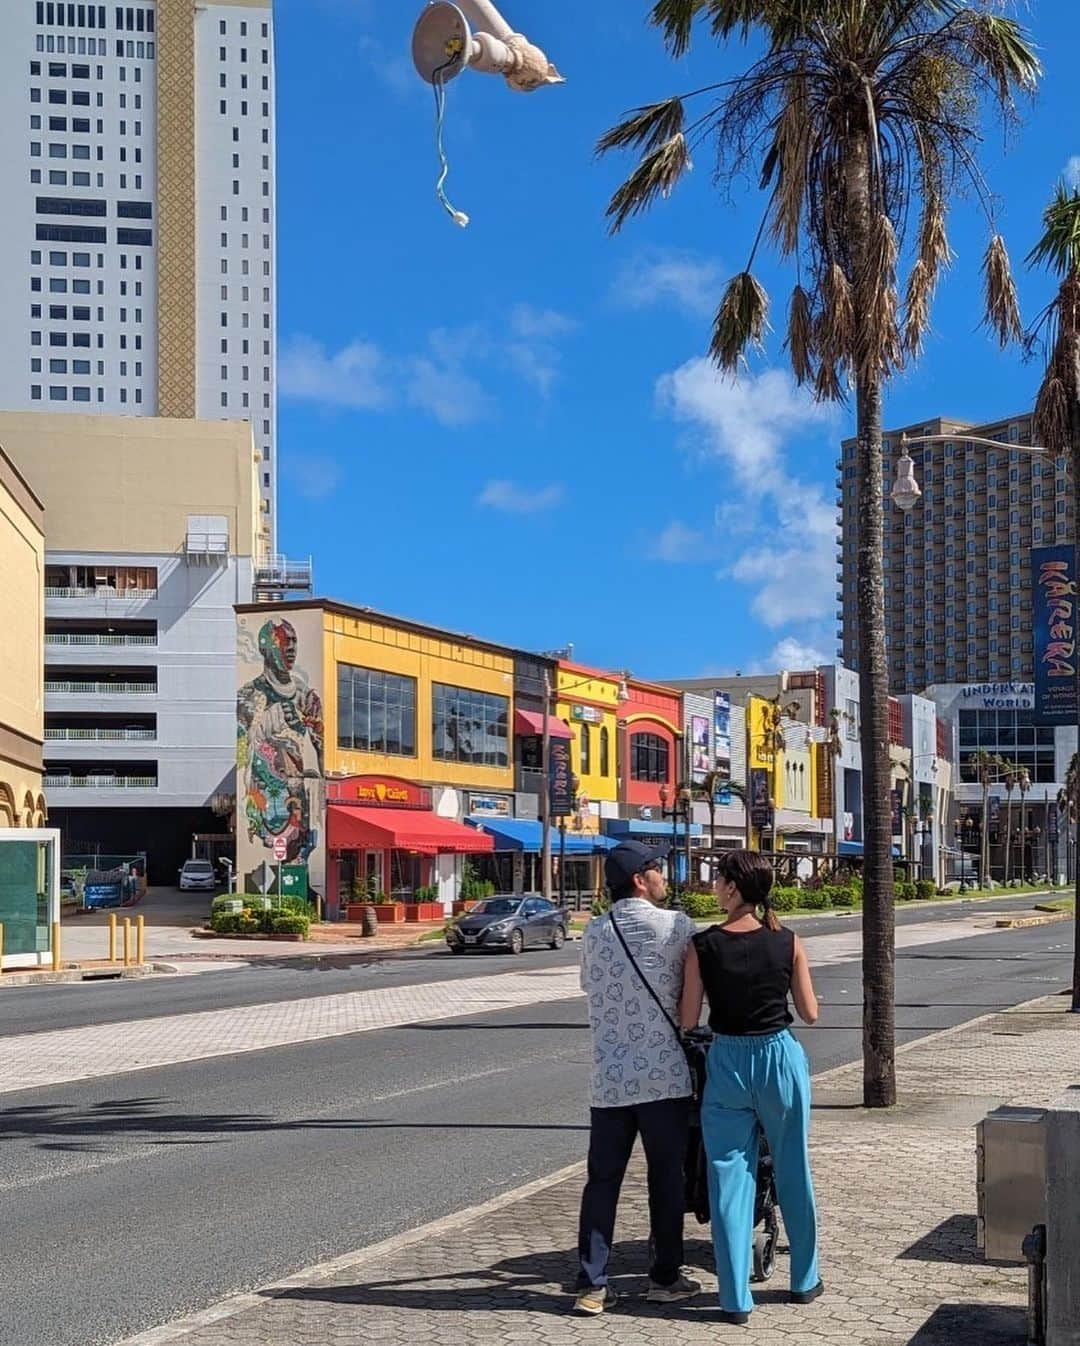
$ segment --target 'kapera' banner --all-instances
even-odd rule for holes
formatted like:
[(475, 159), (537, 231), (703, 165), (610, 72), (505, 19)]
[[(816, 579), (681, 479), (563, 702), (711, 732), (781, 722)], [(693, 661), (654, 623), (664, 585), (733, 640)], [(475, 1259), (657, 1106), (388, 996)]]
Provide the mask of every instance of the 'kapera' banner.
[(1077, 583), (1075, 549), (1071, 544), (1032, 548), (1034, 631), (1035, 721), (1042, 724), (1077, 723)]

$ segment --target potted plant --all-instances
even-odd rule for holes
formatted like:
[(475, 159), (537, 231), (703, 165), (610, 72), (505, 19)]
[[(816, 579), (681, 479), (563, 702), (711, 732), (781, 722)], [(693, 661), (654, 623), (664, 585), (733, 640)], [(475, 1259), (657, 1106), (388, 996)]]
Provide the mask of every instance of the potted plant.
[(437, 884), (417, 888), (405, 909), (405, 921), (416, 923), (442, 920), (444, 915), (443, 903), (439, 900)]
[[(452, 902), (452, 914), (456, 916), (471, 910), (475, 903), (486, 895), (486, 884), (480, 880), (471, 861), (466, 860), (463, 865), (462, 876), (459, 891), (459, 899)], [(494, 884), (491, 891), (494, 892)]]
[(360, 922), (364, 920), (367, 908), (371, 905), (372, 899), (369, 884), (359, 877), (355, 877), (352, 882), (350, 895), (350, 899), (346, 905), (346, 921), (351, 922)]

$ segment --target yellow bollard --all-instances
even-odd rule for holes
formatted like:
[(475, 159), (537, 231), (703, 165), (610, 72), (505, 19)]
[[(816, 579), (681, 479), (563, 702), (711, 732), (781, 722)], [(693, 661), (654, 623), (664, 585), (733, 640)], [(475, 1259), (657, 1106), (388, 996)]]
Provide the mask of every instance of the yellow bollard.
[(59, 972), (61, 965), (61, 926), (59, 921), (52, 923), (52, 964), (54, 972)]
[(144, 962), (144, 916), (141, 914), (136, 917), (136, 962), (138, 966), (142, 966)]
[(131, 965), (131, 921), (129, 917), (123, 918), (123, 964), (126, 968)]
[(110, 913), (108, 919), (108, 960), (111, 964), (116, 962), (117, 958), (117, 918), (115, 913)]

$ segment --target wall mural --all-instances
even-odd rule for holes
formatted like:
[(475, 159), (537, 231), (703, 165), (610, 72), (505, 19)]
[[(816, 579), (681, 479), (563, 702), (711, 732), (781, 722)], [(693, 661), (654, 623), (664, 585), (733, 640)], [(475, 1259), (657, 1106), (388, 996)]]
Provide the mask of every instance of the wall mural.
[(308, 864), (321, 841), (324, 727), (322, 700), (308, 672), (297, 663), (299, 643), (295, 624), (281, 617), (249, 619), (258, 629), (256, 636), (246, 616), (240, 619), (239, 640), (240, 675), (261, 665), (261, 671), (239, 686), (237, 704), (238, 829), (247, 836), (247, 855), (253, 865), (266, 858), (276, 839), (283, 836), (288, 846), (286, 864)]

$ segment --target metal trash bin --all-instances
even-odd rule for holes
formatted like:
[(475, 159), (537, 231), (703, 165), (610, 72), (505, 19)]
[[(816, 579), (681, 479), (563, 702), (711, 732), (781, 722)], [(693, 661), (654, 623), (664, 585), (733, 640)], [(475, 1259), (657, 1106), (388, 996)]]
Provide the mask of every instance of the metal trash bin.
[(1047, 1221), (1046, 1176), (1046, 1109), (1003, 1106), (988, 1114), (977, 1126), (978, 1245), (988, 1260), (1021, 1264), (1025, 1263), (1024, 1242), (1036, 1226), (1045, 1226)]

